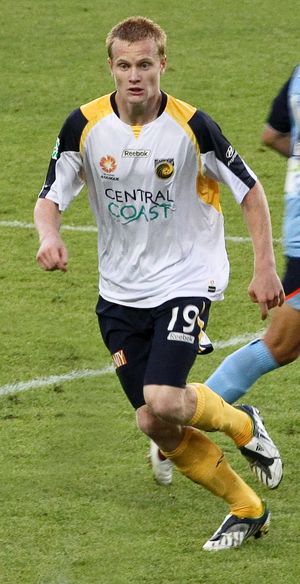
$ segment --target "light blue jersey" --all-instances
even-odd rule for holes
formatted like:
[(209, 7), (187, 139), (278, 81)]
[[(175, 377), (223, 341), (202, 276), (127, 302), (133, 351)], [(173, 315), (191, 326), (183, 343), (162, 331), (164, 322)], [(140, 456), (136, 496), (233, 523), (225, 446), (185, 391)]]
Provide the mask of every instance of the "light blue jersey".
[(290, 120), (291, 134), (291, 155), (288, 161), (288, 166), (285, 187), (285, 214), (283, 230), (285, 255), (289, 257), (300, 257), (300, 63), (295, 69), (289, 83), (288, 90), (288, 108)]

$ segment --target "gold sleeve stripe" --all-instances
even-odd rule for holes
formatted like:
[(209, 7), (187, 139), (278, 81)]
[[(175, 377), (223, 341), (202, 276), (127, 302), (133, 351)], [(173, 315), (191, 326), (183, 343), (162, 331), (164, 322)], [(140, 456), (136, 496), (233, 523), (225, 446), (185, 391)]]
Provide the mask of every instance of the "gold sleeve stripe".
[(180, 100), (174, 98), (168, 95), (167, 105), (165, 111), (180, 124), (189, 137), (195, 148), (196, 152), (198, 167), (197, 181), (196, 184), (197, 193), (203, 202), (214, 207), (218, 213), (222, 213), (220, 202), (220, 191), (218, 183), (212, 179), (203, 175), (199, 145), (195, 135), (188, 123), (197, 110), (196, 108)]
[(81, 110), (83, 114), (88, 121), (82, 133), (80, 141), (80, 152), (82, 153), (85, 141), (88, 134), (92, 128), (98, 121), (102, 119), (108, 115), (113, 112), (111, 104), (110, 99), (111, 94), (107, 94), (90, 102), (86, 104), (81, 106)]

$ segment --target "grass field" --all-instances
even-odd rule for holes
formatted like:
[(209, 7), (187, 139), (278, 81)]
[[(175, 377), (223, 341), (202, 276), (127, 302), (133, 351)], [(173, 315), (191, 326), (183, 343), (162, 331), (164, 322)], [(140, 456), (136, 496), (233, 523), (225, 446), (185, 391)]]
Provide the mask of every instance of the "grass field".
[[(299, 431), (298, 396), (300, 376), (299, 362), (271, 373), (257, 383), (247, 399), (262, 410), (268, 426), (281, 451), (285, 464), (285, 478), (277, 492), (267, 492), (250, 476), (247, 465), (229, 441), (218, 435), (215, 440), (223, 447), (234, 467), (268, 501), (273, 517), (269, 536), (261, 541), (250, 541), (239, 550), (209, 555), (200, 549), (228, 512), (222, 501), (176, 474), (171, 488), (156, 486), (147, 465), (147, 441), (136, 429), (133, 413), (110, 369), (110, 358), (100, 340), (94, 310), (97, 298), (97, 263), (94, 224), (84, 192), (64, 215), (64, 224), (86, 229), (63, 231), (70, 255), (69, 273), (43, 273), (36, 264), (37, 236), (30, 225), (36, 196), (41, 187), (58, 130), (67, 114), (76, 107), (112, 89), (104, 47), (105, 33), (121, 18), (141, 13), (158, 21), (168, 32), (169, 69), (163, 79), (163, 89), (209, 112), (262, 180), (269, 198), (275, 240), (281, 238), (282, 194), (286, 162), (260, 145), (260, 133), (272, 98), (298, 60), (300, 17), (294, 2), (274, 0), (192, 1), (185, 5), (176, 0), (165, 6), (159, 1), (128, 0), (123, 8), (113, 2), (20, 0), (16, 4), (3, 0), (1, 7), (1, 132), (2, 136), (0, 192), (1, 285), (0, 364), (1, 442), (0, 584), (234, 584), (294, 584), (299, 581)], [(205, 379), (233, 348), (236, 336), (253, 335), (263, 327), (256, 307), (251, 304), (246, 292), (252, 269), (251, 245), (246, 240), (238, 243), (229, 238), (247, 236), (240, 212), (225, 188), (222, 197), (232, 274), (225, 301), (213, 307), (208, 332), (218, 348), (210, 356), (198, 358), (190, 379)], [(281, 246), (275, 243), (278, 268), (282, 270)]]

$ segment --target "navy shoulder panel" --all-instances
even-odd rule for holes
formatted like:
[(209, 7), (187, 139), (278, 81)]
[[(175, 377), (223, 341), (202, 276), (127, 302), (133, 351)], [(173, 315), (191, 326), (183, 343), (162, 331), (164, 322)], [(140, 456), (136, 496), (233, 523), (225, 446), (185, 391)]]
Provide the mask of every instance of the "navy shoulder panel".
[(217, 159), (221, 161), (226, 165), (229, 166), (229, 162), (235, 152), (233, 147), (227, 138), (223, 134), (218, 124), (207, 114), (201, 111), (196, 111), (192, 118), (190, 119), (189, 124), (195, 135), (199, 145), (201, 154), (205, 154), (208, 152), (213, 152)]
[(56, 164), (62, 153), (67, 151), (78, 152), (80, 151), (80, 141), (83, 130), (88, 121), (83, 114), (80, 108), (77, 108), (68, 116), (64, 123), (56, 141), (52, 154), (49, 165), (46, 177), (46, 180), (39, 195), (40, 198), (45, 198), (55, 180), (56, 172)]
[(207, 114), (198, 110), (188, 122), (198, 142), (201, 154), (205, 154), (209, 152), (213, 152), (215, 157), (219, 161), (228, 169), (250, 188), (254, 187), (255, 182), (254, 178), (249, 173), (243, 161), (230, 142), (223, 134), (218, 124)]
[(68, 116), (59, 134), (59, 140), (58, 153), (66, 151), (72, 151), (79, 152), (80, 141), (82, 133), (84, 128), (88, 122), (86, 118), (83, 114), (80, 108), (77, 108)]
[[(211, 151), (215, 151), (216, 145), (220, 141), (220, 137), (225, 139), (222, 134), (221, 130), (217, 123), (207, 114), (203, 111), (197, 110), (188, 123), (196, 137), (200, 148), (201, 153), (205, 154), (207, 152)], [(229, 143), (227, 143), (228, 148)]]

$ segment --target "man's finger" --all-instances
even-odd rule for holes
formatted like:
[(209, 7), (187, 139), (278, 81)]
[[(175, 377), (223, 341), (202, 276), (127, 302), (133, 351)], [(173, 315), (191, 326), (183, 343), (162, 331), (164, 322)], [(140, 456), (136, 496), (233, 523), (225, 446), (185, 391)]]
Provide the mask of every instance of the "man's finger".
[(282, 306), (285, 300), (285, 294), (283, 290), (281, 292), (280, 290), (279, 299), (278, 306)]
[(267, 303), (263, 302), (259, 302), (261, 314), (261, 319), (264, 320), (267, 318), (268, 314), (268, 308)]
[(57, 264), (58, 268), (62, 271), (66, 272), (67, 271), (68, 257), (67, 251), (65, 247), (63, 247), (59, 249), (59, 260)]
[(257, 297), (255, 293), (252, 289), (248, 289), (248, 293), (253, 303), (257, 303), (258, 301), (257, 302)]

